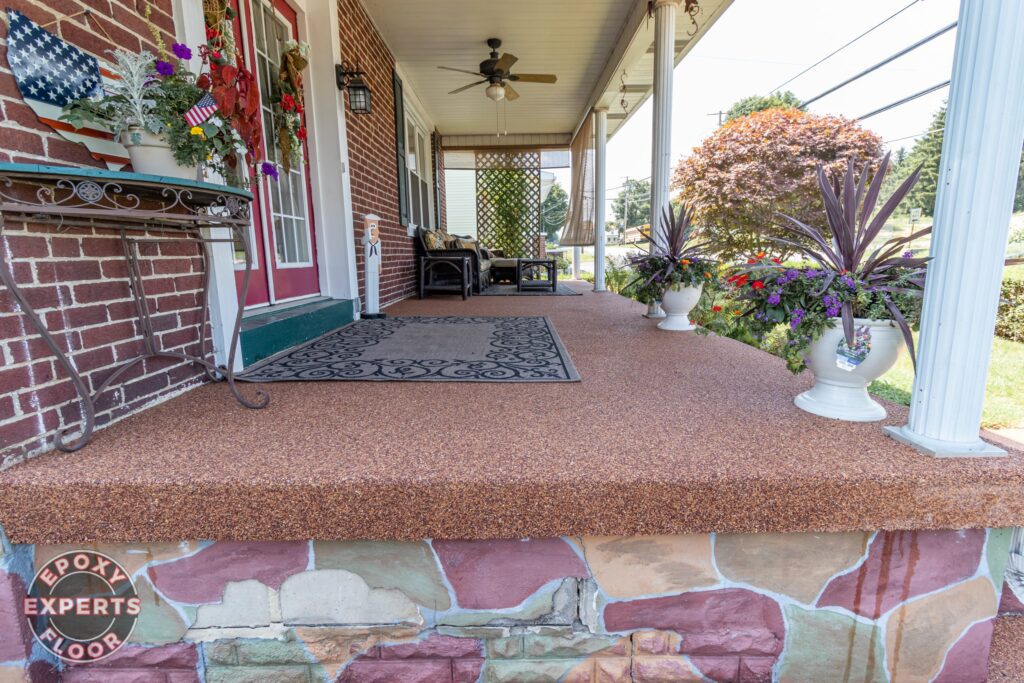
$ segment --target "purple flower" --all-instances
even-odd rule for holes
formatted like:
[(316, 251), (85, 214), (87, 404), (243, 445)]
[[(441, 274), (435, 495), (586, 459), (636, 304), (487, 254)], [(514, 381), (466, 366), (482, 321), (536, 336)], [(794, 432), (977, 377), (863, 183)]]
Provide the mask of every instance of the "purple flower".
[(781, 300), (781, 290), (776, 290), (768, 297), (767, 301), (769, 304), (774, 306), (779, 304)]
[(261, 173), (274, 179), (275, 181), (279, 179), (279, 173), (276, 166), (274, 164), (267, 162), (263, 162), (260, 167)]
[(804, 272), (804, 278), (809, 279), (815, 279), (821, 274), (819, 270), (810, 269)]
[(848, 275), (842, 275), (839, 280), (844, 284), (850, 289), (852, 290), (856, 288), (856, 284), (854, 280)]
[(155, 65), (157, 73), (163, 76), (168, 77), (174, 75), (175, 71), (173, 64), (163, 61), (158, 60)]
[(172, 46), (172, 51), (178, 59), (187, 60), (192, 58), (193, 54), (191, 49), (185, 45), (180, 43), (174, 43)]
[(791, 316), (790, 326), (793, 331), (801, 324), (802, 320), (805, 315), (805, 310), (798, 308), (792, 311)]
[(910, 249), (902, 253), (903, 258), (911, 258), (913, 257), (913, 253)]
[(836, 317), (839, 313), (841, 309), (841, 303), (838, 298), (830, 294), (825, 294), (822, 300), (826, 308), (827, 314), (831, 317)]

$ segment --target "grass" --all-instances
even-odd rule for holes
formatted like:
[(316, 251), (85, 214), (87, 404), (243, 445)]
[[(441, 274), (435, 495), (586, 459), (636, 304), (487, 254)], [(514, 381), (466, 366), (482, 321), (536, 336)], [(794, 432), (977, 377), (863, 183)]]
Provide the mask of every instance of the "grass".
[[(1020, 389), (1024, 384), (1024, 344), (996, 337), (993, 344), (981, 425), (988, 428), (1024, 428), (1024, 392)], [(894, 367), (884, 376), (869, 386), (869, 391), (876, 396), (900, 404), (909, 405), (914, 374), (909, 354), (904, 353)]]

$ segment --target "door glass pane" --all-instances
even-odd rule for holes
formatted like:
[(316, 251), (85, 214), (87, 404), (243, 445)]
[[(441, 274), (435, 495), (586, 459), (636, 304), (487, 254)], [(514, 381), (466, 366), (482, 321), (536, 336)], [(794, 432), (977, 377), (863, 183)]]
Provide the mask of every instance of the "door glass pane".
[[(279, 266), (311, 264), (312, 258), (309, 242), (309, 224), (305, 200), (306, 176), (304, 164), (287, 172), (280, 168), (278, 180), (266, 179), (265, 184), (270, 201), (270, 211), (275, 245), (274, 252)], [(262, 116), (266, 154), (270, 160), (280, 165), (282, 161), (274, 118), (274, 101), (279, 99), (280, 93), (273, 91), (284, 45), (292, 35), (292, 28), (279, 17), (268, 0), (253, 0), (257, 70), (260, 83)]]
[(419, 196), (419, 183), (414, 174), (410, 173), (409, 191), (410, 195), (409, 200), (412, 217), (412, 222), (418, 225), (422, 225)]

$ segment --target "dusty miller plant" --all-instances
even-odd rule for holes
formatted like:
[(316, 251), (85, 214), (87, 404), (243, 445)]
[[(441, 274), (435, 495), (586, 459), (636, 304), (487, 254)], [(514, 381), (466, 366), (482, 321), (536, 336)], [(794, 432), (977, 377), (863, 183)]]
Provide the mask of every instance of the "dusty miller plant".
[(110, 129), (119, 140), (125, 130), (138, 127), (157, 135), (162, 134), (164, 125), (156, 111), (157, 102), (155, 98), (158, 82), (154, 74), (155, 55), (148, 52), (134, 53), (118, 49), (112, 52), (114, 59), (111, 70), (117, 76), (106, 85), (107, 91), (102, 98), (79, 99), (67, 106), (62, 119), (79, 128), (86, 122), (96, 123)]

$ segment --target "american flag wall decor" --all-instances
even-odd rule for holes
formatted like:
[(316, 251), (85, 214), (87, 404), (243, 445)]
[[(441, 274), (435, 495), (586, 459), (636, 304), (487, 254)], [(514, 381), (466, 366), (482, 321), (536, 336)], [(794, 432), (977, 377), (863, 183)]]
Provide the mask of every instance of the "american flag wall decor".
[(99, 60), (47, 31), (20, 12), (8, 8), (7, 60), (24, 101), (38, 116), (39, 120), (70, 141), (84, 144), (94, 158), (104, 161), (111, 169), (119, 169), (129, 162), (127, 151), (113, 137), (111, 132), (97, 126), (87, 126), (77, 129), (60, 119), (63, 107), (71, 101), (102, 92), (104, 79), (110, 77), (101, 67)]

